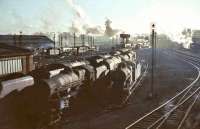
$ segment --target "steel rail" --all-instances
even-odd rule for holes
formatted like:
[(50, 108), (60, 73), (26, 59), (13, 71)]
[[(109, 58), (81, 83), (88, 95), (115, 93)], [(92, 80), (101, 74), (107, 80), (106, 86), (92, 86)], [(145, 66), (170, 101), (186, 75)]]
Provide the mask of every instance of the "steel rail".
[(154, 109), (145, 115), (140, 118), (134, 122), (128, 125), (125, 129), (129, 129), (133, 126), (141, 121), (155, 112), (162, 108), (169, 103), (177, 98), (181, 95), (186, 91), (189, 89), (199, 80), (200, 76), (200, 72), (199, 67), (198, 67), (194, 64), (190, 62), (187, 61), (187, 63), (188, 63), (195, 67), (198, 71), (198, 75), (196, 79), (188, 86), (176, 95), (166, 102)]
[[(157, 127), (156, 129), (159, 129), (161, 127), (171, 114), (170, 112), (168, 115), (164, 115), (157, 120), (148, 127), (148, 129), (152, 128), (153, 127), (158, 123), (160, 122), (160, 123)], [(177, 103), (178, 104), (184, 99), (187, 94), (188, 96), (189, 91), (190, 92), (194, 85), (193, 86), (189, 88), (186, 92)], [(188, 62), (192, 60), (187, 61), (189, 60), (184, 60), (185, 62), (190, 63), (192, 62)], [(200, 64), (195, 64), (198, 65)]]
[(130, 93), (123, 102), (122, 105), (125, 104), (132, 94), (134, 92), (141, 82), (146, 75), (149, 67), (148, 68), (148, 64), (147, 63), (145, 70), (137, 83), (135, 83), (132, 85)]
[[(194, 92), (185, 99), (180, 103), (178, 104), (168, 112), (164, 115), (163, 114), (163, 119), (166, 115), (167, 116), (170, 114), (180, 106), (182, 105), (192, 97), (197, 93), (200, 91), (200, 87), (198, 87)], [(160, 125), (155, 129), (159, 129), (161, 126)]]
[[(158, 119), (158, 120), (149, 126), (148, 129), (152, 128), (153, 127), (159, 122), (161, 123), (155, 128), (158, 129), (161, 127), (171, 114), (173, 112), (170, 113), (166, 115), (164, 115)], [(191, 90), (193, 87), (192, 87), (187, 90), (189, 91), (186, 91), (186, 92), (177, 103), (178, 104), (184, 99), (187, 94), (188, 96), (188, 94)], [(193, 58), (195, 57), (189, 57), (189, 61), (185, 60), (187, 62), (191, 61), (191, 58), (195, 59)], [(200, 64), (195, 64), (198, 65)], [(186, 58), (185, 56), (184, 58)], [(182, 124), (181, 122), (180, 124)], [(196, 62), (196, 59), (195, 60)]]
[(185, 121), (191, 111), (191, 110), (196, 102), (200, 95), (200, 91), (191, 105), (190, 105), (186, 112), (186, 113), (178, 126), (178, 128), (176, 129), (181, 129), (181, 128)]
[[(161, 123), (155, 128), (158, 129), (165, 123), (165, 122), (169, 117), (170, 116), (172, 112), (166, 115), (164, 115), (161, 117), (155, 122), (150, 126), (147, 128), (149, 129), (156, 125), (159, 121)], [(192, 87), (187, 90), (189, 91), (186, 91), (186, 92), (177, 103), (178, 105), (182, 100), (183, 102), (183, 98), (184, 99), (187, 94), (188, 96), (188, 94), (191, 90), (193, 87)], [(194, 61), (194, 57), (187, 57), (187, 60), (188, 58), (189, 60), (190, 61), (186, 60), (184, 61), (188, 62), (191, 61), (192, 58)], [(185, 54), (185, 53), (183, 54), (187, 56), (189, 56)], [(199, 67), (199, 64), (195, 64), (198, 65)], [(196, 58), (195, 61), (197, 61)], [(182, 54), (181, 56), (183, 56)], [(183, 57), (185, 58), (186, 58), (186, 57)]]

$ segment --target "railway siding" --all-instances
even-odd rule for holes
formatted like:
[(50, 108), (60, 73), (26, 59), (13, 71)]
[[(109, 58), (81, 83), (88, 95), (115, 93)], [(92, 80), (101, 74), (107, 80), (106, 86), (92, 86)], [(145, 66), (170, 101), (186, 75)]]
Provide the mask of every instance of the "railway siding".
[[(72, 129), (73, 127), (71, 123), (76, 123), (76, 129), (86, 129), (90, 128), (101, 129), (120, 129), (124, 128), (132, 122), (137, 120), (142, 116), (158, 106), (162, 104), (180, 91), (184, 89), (187, 85), (194, 81), (198, 73), (195, 68), (190, 65), (179, 60), (175, 57), (169, 57), (159, 51), (157, 58), (157, 71), (155, 77), (157, 79), (155, 85), (155, 89), (157, 92), (158, 97), (154, 99), (149, 99), (148, 94), (150, 91), (150, 74), (147, 74), (146, 78), (142, 81), (141, 85), (136, 89), (136, 93), (130, 97), (128, 106), (120, 109), (100, 114), (101, 115), (94, 115), (97, 113), (90, 113), (90, 115), (86, 114), (79, 117), (79, 120), (77, 116), (74, 122), (72, 118), (70, 122), (63, 123), (60, 129), (68, 128)], [(148, 60), (150, 57), (150, 50), (142, 50), (138, 52), (141, 60)]]

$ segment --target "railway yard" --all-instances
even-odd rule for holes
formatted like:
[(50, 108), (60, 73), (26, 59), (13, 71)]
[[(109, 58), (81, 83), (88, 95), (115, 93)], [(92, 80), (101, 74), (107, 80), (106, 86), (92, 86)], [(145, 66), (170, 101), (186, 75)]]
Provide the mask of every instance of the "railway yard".
[[(183, 129), (199, 129), (199, 116), (198, 112), (199, 108), (198, 92), (196, 90), (198, 89), (199, 69), (198, 62), (194, 61), (185, 55), (180, 58), (180, 54), (172, 52), (171, 50), (158, 50), (157, 58), (156, 62), (157, 62), (155, 78), (154, 92), (155, 96), (152, 98), (148, 97), (151, 91), (150, 86), (150, 73), (147, 73), (140, 83), (136, 90), (132, 94), (128, 101), (127, 105), (123, 107), (111, 108), (106, 107), (102, 108), (95, 108), (92, 106), (83, 111), (78, 115), (72, 116), (62, 120), (52, 128), (61, 129), (75, 129), (120, 129), (124, 128), (129, 129), (145, 129), (147, 128), (174, 129), (178, 128)], [(149, 60), (150, 50), (138, 50), (138, 55), (141, 60)], [(156, 124), (155, 122), (166, 113), (168, 113), (167, 118), (165, 115), (166, 120), (161, 119)], [(184, 121), (182, 125), (178, 122)], [(189, 114), (187, 117), (186, 110)], [(190, 89), (191, 86), (195, 89)], [(194, 95), (191, 94), (196, 91)], [(177, 105), (183, 105), (180, 107)], [(192, 110), (189, 112), (190, 108)], [(191, 97), (191, 99), (187, 98)], [(186, 60), (187, 62), (183, 61)]]
[(0, 113), (3, 118), (0, 122), (0, 128), (5, 129), (19, 128), (42, 129), (155, 129), (199, 129), (200, 125), (199, 111), (200, 107), (199, 100), (200, 88), (199, 90), (200, 68), (200, 59), (197, 55), (179, 50), (165, 49), (157, 49), (154, 61), (155, 65), (153, 67), (154, 71), (153, 82), (152, 86), (151, 59), (152, 49), (142, 48), (137, 50), (129, 49), (121, 49), (82, 58), (80, 60), (63, 62), (62, 59), (55, 59), (56, 63), (50, 63), (32, 71), (27, 74), (18, 74), (10, 75), (5, 78), (1, 78), (1, 90)]
[(0, 0), (0, 12), (2, 16), (0, 31), (0, 129), (200, 129), (200, 31), (199, 0), (104, 0), (12, 0)]

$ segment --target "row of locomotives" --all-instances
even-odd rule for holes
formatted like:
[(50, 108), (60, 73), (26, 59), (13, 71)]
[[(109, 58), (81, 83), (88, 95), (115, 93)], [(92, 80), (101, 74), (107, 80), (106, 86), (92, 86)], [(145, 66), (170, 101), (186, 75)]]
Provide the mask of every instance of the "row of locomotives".
[(20, 128), (18, 129), (25, 128), (40, 128), (46, 125), (52, 124), (60, 119), (61, 119), (63, 111), (70, 108), (71, 103), (73, 98), (79, 93), (80, 87), (84, 84), (86, 79), (90, 79), (90, 71), (88, 75), (87, 67), (82, 69), (78, 67), (85, 64), (82, 62), (72, 62), (74, 63), (57, 64), (53, 64), (41, 67), (40, 69), (34, 70), (27, 75), (25, 75), (18, 73), (1, 78), (0, 87), (0, 114), (3, 118), (0, 125), (0, 128)]
[(136, 62), (124, 61), (120, 63), (119, 63), (116, 69), (115, 70), (110, 72), (110, 78), (109, 76), (110, 82), (109, 99), (111, 104), (114, 105), (118, 106), (122, 106), (126, 105), (128, 99), (132, 93), (132, 89), (133, 90), (136, 83), (141, 77), (141, 76), (144, 71), (144, 64), (140, 63), (142, 62)]
[[(102, 55), (94, 56), (88, 58), (84, 60), (79, 61), (67, 62), (62, 62), (43, 66), (40, 68), (32, 71), (26, 75), (22, 74), (14, 74), (7, 77), (1, 78), (0, 87), (0, 104), (3, 105), (0, 110), (1, 116), (5, 116), (5, 124), (9, 113), (14, 115), (9, 116), (17, 116), (14, 118), (10, 117), (11, 121), (18, 120), (12, 123), (19, 125), (22, 129), (22, 124), (26, 128), (37, 128), (41, 126), (51, 124), (59, 120), (69, 111), (74, 110), (74, 108), (81, 108), (85, 105), (89, 105), (93, 103), (97, 105), (104, 105), (109, 103), (113, 101), (116, 102), (121, 102), (125, 96), (129, 94), (129, 89), (134, 81), (135, 59), (135, 52), (128, 49), (122, 49), (114, 52)], [(8, 113), (3, 113), (6, 109)]]
[(34, 78), (37, 83), (36, 85), (39, 87), (46, 87), (46, 88), (48, 92), (47, 100), (45, 100), (46, 105), (47, 103), (47, 108), (48, 109), (40, 111), (47, 114), (48, 121), (51, 121), (50, 125), (58, 121), (62, 118), (63, 114), (64, 113), (69, 111), (75, 106), (73, 106), (75, 101), (76, 101), (77, 96), (81, 93), (82, 87), (88, 86), (93, 79), (92, 77), (93, 77), (91, 70), (92, 68), (86, 65), (87, 63), (88, 62), (79, 61), (75, 61), (75, 62), (56, 64), (52, 64), (40, 69), (33, 71), (30, 73)]
[(127, 100), (125, 99), (130, 95), (130, 91), (133, 85), (134, 79), (134, 70), (135, 72), (134, 66), (136, 65), (129, 62), (120, 62), (122, 63), (118, 64), (117, 69), (116, 69), (110, 73), (110, 82), (111, 80), (110, 87), (111, 87), (109, 93), (110, 91), (110, 100), (111, 104), (120, 105), (125, 103), (123, 102)]
[(112, 56), (109, 57), (103, 60), (102, 61), (102, 62), (98, 64), (105, 68), (106, 69), (101, 69), (105, 74), (95, 81), (94, 86), (93, 86), (96, 91), (93, 91), (94, 95), (97, 100), (97, 102), (104, 106), (108, 104), (117, 103), (115, 104), (120, 104), (125, 97), (125, 96), (129, 94), (129, 91), (131, 87), (134, 80), (135, 62), (135, 54), (134, 52), (129, 50), (130, 49), (122, 49), (111, 53)]

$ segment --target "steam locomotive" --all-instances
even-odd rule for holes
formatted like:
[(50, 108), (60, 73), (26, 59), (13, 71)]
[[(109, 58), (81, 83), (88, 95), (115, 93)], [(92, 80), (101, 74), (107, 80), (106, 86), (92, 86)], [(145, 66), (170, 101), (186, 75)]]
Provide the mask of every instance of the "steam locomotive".
[[(14, 113), (19, 114), (16, 116), (22, 116), (24, 121), (31, 119), (39, 122), (44, 121), (42, 122), (52, 121), (52, 119), (57, 119), (62, 116), (62, 111), (70, 108), (74, 98), (76, 98), (79, 93), (84, 92), (85, 89), (90, 91), (93, 95), (99, 99), (102, 99), (102, 94), (107, 97), (109, 102), (113, 102), (120, 103), (129, 93), (130, 88), (133, 83), (135, 76), (134, 72), (136, 63), (135, 64), (136, 53), (131, 50), (127, 49), (119, 49), (121, 50), (114, 51), (108, 54), (93, 56), (81, 61), (68, 62), (62, 63), (57, 63), (43, 66), (39, 69), (34, 70), (27, 75), (19, 74), (10, 75), (6, 77), (1, 79), (0, 86), (0, 103), (5, 110), (8, 107), (13, 107)], [(15, 103), (15, 106), (12, 105)]]

